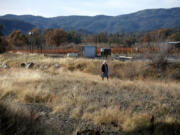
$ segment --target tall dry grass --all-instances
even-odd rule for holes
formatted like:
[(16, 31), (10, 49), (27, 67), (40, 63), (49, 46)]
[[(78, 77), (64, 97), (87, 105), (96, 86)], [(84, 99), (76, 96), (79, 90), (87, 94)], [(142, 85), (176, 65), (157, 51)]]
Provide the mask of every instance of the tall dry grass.
[[(17, 54), (11, 53), (3, 55), (0, 55), (0, 64), (5, 63), (7, 64), (9, 68), (19, 68), (22, 62), (26, 64), (30, 62), (36, 63), (33, 69), (35, 69), (55, 73), (59, 71), (59, 70), (70, 71), (78, 71), (86, 73), (88, 73), (96, 75), (100, 75), (101, 73), (101, 66), (103, 62), (103, 60), (99, 59), (95, 59), (73, 58), (57, 58), (45, 57), (44, 55), (32, 54), (27, 54), (19, 53)], [(167, 64), (165, 69), (158, 68), (158, 67), (153, 64), (155, 63), (147, 62), (140, 62), (135, 61), (129, 62), (122, 62), (115, 60), (108, 59), (107, 62), (109, 66), (109, 74), (111, 78), (128, 79), (135, 80), (139, 79), (143, 79), (170, 80), (179, 80), (180, 76), (179, 75), (180, 72), (179, 67), (179, 63), (171, 63)], [(60, 69), (54, 65), (59, 64), (61, 69)]]
[[(166, 80), (157, 80), (143, 79), (142, 76), (136, 76), (141, 71), (140, 67), (146, 65), (142, 63), (132, 63), (126, 62), (124, 63), (116, 61), (107, 61), (111, 62), (110, 69), (116, 69), (110, 74), (117, 73), (108, 81), (102, 81), (100, 75), (99, 67), (103, 61), (99, 60), (73, 59), (65, 59), (57, 58), (59, 59), (46, 58), (42, 56), (34, 55), (27, 56), (31, 59), (27, 58), (27, 62), (33, 59), (35, 64), (46, 64), (53, 67), (55, 63), (60, 63), (60, 67), (55, 67), (42, 70), (35, 66), (33, 69), (27, 69), (19, 68), (15, 66), (4, 70), (0, 70), (0, 101), (4, 103), (9, 102), (4, 106), (10, 106), (16, 104), (22, 107), (22, 109), (29, 105), (33, 107), (38, 105), (36, 114), (43, 113), (42, 119), (44, 124), (54, 125), (58, 132), (62, 131), (63, 135), (68, 133), (63, 131), (68, 131), (69, 135), (87, 123), (90, 127), (87, 128), (98, 127), (103, 129), (104, 125), (108, 129), (118, 132), (132, 132), (143, 127), (149, 127), (151, 124), (151, 119), (153, 115), (155, 118), (155, 123), (164, 123), (168, 124), (179, 123), (180, 119), (179, 114), (179, 105), (180, 89), (178, 81)], [(9, 56), (8, 60), (10, 63), (17, 60), (17, 63), (21, 63), (18, 59), (25, 56), (17, 56), (18, 60), (16, 59), (11, 60)], [(29, 117), (30, 112), (26, 108), (24, 112)], [(162, 134), (161, 130), (157, 129), (157, 133)], [(62, 122), (64, 125), (61, 129), (59, 129)], [(49, 108), (50, 111), (46, 111), (45, 107)], [(132, 79), (134, 75), (138, 78)], [(129, 70), (132, 68), (136, 70), (133, 71)], [(37, 118), (39, 115), (32, 115)], [(12, 111), (16, 112), (15, 109), (11, 109)], [(129, 72), (122, 73), (126, 70)], [(65, 124), (69, 120), (69, 124)]]

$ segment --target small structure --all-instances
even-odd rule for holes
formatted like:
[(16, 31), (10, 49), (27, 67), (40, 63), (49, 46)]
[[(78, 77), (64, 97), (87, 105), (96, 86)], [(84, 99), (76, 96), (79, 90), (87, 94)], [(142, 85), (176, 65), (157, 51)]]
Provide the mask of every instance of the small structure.
[(100, 52), (101, 50), (101, 55), (102, 57), (106, 57), (106, 59), (108, 55), (111, 55), (112, 49), (110, 48), (101, 48)]
[(122, 61), (125, 61), (130, 60), (130, 62), (133, 58), (134, 57), (121, 56), (115, 56), (114, 59)]
[(180, 41), (175, 41), (171, 42), (168, 42), (168, 44), (172, 44), (173, 45), (177, 48), (180, 48)]
[(89, 58), (93, 58), (96, 57), (96, 46), (84, 46), (84, 56)]
[(67, 53), (67, 57), (78, 57), (78, 53)]

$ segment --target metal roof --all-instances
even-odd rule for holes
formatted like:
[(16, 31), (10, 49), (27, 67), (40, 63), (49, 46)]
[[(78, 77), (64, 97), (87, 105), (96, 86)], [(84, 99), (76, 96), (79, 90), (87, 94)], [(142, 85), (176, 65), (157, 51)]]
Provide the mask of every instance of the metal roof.
[(86, 47), (97, 47), (94, 45), (81, 45), (79, 46)]
[(172, 42), (168, 42), (168, 44), (180, 44), (180, 41), (174, 41)]

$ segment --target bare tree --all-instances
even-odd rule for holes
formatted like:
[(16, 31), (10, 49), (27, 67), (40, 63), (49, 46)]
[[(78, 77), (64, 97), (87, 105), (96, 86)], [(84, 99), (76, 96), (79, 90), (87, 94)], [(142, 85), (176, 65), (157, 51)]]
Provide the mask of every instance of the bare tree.
[(151, 55), (149, 55), (150, 60), (151, 60), (153, 65), (157, 68), (161, 70), (166, 70), (166, 68), (168, 64), (168, 58), (171, 54), (171, 52), (173, 48), (170, 44), (167, 43), (169, 42), (161, 42), (156, 46), (157, 52), (155, 53), (151, 53)]

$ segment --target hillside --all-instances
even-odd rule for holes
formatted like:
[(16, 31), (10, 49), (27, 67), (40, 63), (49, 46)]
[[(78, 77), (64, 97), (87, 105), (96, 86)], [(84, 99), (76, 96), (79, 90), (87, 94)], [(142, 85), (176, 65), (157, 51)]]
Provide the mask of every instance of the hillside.
[[(126, 32), (134, 32), (147, 31), (156, 29), (165, 28), (179, 27), (180, 25), (180, 8), (178, 7), (179, 8), (163, 9), (155, 9), (143, 10), (135, 13), (117, 16), (110, 16), (100, 15), (92, 17), (88, 16), (62, 16), (50, 18), (45, 18), (40, 16), (24, 15), (19, 16), (15, 15), (8, 15), (2, 16), (0, 17), (1, 19), (16, 20), (20, 20), (31, 24), (42, 29), (55, 28), (62, 28), (66, 30), (82, 30), (91, 32), (96, 33), (104, 31), (114, 33), (123, 31)], [(9, 25), (6, 26), (4, 31), (10, 31)], [(15, 27), (14, 25), (13, 29), (17, 29), (16, 25)], [(27, 31), (25, 30), (22, 28), (23, 31)]]
[(22, 30), (23, 32), (27, 32), (31, 30), (31, 29), (35, 27), (35, 25), (29, 23), (19, 20), (14, 20), (0, 19), (0, 24), (4, 25), (3, 26), (3, 33), (6, 35), (10, 33), (14, 30)]

